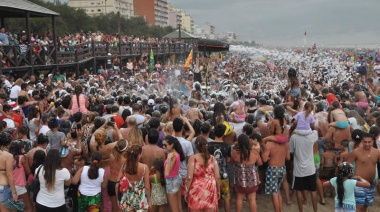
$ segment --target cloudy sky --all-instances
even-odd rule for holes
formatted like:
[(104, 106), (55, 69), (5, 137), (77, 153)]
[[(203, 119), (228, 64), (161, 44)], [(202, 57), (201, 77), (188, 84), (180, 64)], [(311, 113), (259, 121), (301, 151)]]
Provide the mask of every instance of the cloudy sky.
[(169, 0), (169, 3), (184, 10), (192, 16), (196, 25), (202, 25), (207, 21), (216, 26), (216, 31), (219, 33), (230, 31), (236, 32), (240, 40), (253, 40), (259, 43), (275, 45), (302, 46), (304, 41), (304, 32), (307, 31), (307, 44), (317, 43), (320, 46), (342, 46), (353, 45), (364, 46), (373, 45), (380, 49), (380, 14), (378, 11), (380, 7), (380, 0)]

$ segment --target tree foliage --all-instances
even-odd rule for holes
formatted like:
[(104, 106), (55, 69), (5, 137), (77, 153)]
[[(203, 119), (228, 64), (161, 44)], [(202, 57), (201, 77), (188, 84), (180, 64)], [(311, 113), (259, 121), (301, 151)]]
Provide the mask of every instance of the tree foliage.
[[(71, 7), (66, 3), (57, 2), (55, 3), (47, 2), (40, 0), (29, 0), (32, 2), (42, 6), (60, 14), (56, 19), (56, 31), (57, 35), (62, 35), (65, 33), (69, 33), (84, 32), (84, 33), (100, 31), (107, 34), (114, 34), (118, 33), (118, 25), (120, 21), (120, 33), (122, 34), (153, 37), (161, 37), (175, 30), (171, 27), (166, 27), (152, 26), (148, 25), (142, 17), (132, 17), (128, 19), (127, 18), (114, 13), (104, 14), (92, 17), (86, 14), (83, 9), (76, 9)], [(52, 19), (47, 17), (48, 18), (32, 18), (31, 23), (32, 33), (42, 35), (48, 31), (52, 32)], [(24, 17), (20, 17), (19, 19), (11, 18), (5, 19), (5, 26), (8, 31), (15, 33), (21, 32), (26, 29), (26, 26)]]

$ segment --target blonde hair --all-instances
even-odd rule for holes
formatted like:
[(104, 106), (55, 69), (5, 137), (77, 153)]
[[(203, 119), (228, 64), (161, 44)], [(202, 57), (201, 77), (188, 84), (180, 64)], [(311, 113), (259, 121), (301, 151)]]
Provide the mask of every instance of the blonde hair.
[(164, 134), (167, 135), (171, 135), (171, 131), (173, 130), (173, 123), (174, 122), (171, 121), (167, 122), (164, 128)]
[(24, 83), (24, 80), (20, 78), (15, 81), (15, 85), (21, 86), (22, 83)]
[(99, 147), (106, 141), (108, 136), (107, 137), (107, 133), (105, 129), (104, 128), (100, 128), (96, 130), (93, 135), (94, 135), (96, 143), (97, 143), (97, 147), (96, 147), (99, 152)]
[(144, 140), (142, 135), (142, 131), (136, 126), (136, 127), (131, 128), (128, 134), (128, 144), (129, 146), (136, 145), (144, 146)]

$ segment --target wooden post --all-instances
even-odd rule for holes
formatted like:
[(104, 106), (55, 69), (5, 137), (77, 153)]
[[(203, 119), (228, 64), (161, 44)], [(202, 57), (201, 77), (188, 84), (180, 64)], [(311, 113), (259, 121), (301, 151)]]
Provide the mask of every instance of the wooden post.
[(96, 74), (96, 64), (95, 49), (95, 43), (93, 39), (91, 42), (91, 48), (93, 60), (93, 65), (92, 69), (93, 67), (92, 73), (95, 74)]
[[(30, 15), (29, 11), (27, 11), (25, 12), (26, 24), (26, 32), (27, 40), (27, 44), (30, 45), (31, 39), (30, 34), (31, 30)], [(29, 47), (29, 51), (27, 53), (29, 58), (28, 59), (29, 64), (27, 65), (32, 66), (33, 66), (32, 57), (32, 48)], [(30, 74), (33, 74), (33, 68), (28, 70), (30, 71)]]
[(58, 46), (56, 32), (56, 21), (55, 16), (52, 16), (52, 27), (53, 39), (54, 51), (53, 56), (55, 67), (55, 71), (59, 70), (58, 69), (58, 50), (59, 52)]
[(5, 27), (5, 18), (3, 16), (0, 20), (1, 24), (1, 27)]

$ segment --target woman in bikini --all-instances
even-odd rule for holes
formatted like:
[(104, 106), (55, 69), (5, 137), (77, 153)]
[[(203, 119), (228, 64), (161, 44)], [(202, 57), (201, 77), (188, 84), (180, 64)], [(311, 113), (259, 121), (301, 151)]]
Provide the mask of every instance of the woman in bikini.
[(328, 118), (330, 124), (327, 126), (331, 127), (335, 127), (340, 129), (344, 129), (349, 126), (349, 124), (347, 116), (346, 116), (344, 111), (340, 109), (340, 105), (339, 102), (335, 101), (332, 104), (333, 109), (332, 110), (329, 115)]
[(243, 91), (239, 90), (240, 91), (237, 91), (238, 96), (238, 100), (232, 103), (232, 104), (230, 107), (230, 113), (229, 120), (231, 120), (231, 122), (238, 123), (240, 123), (245, 122), (246, 114), (246, 110), (245, 103), (243, 99), (244, 98), (244, 94)]
[(12, 135), (5, 132), (1, 132), (0, 135), (0, 211), (9, 211), (9, 210), (5, 208), (5, 202), (6, 204), (10, 198), (14, 201), (18, 201), (18, 197), (15, 186), (13, 177), (14, 159), (12, 154), (8, 152), (8, 148), (12, 141)]
[[(90, 143), (90, 148), (91, 152), (94, 152), (99, 151), (101, 154), (103, 159), (100, 163), (101, 168), (104, 168), (106, 177), (109, 178), (110, 176), (110, 156), (112, 151), (115, 147), (117, 145), (117, 141), (109, 144), (105, 144), (106, 141), (108, 136), (106, 130), (102, 127), (95, 131), (93, 135), (95, 141)], [(111, 211), (112, 204), (110, 198), (108, 194), (107, 189), (102, 189), (102, 211)]]
[(112, 208), (112, 212), (118, 212), (119, 210), (117, 198), (116, 186), (118, 181), (119, 181), (120, 171), (123, 164), (125, 164), (126, 160), (124, 154), (128, 146), (128, 142), (126, 140), (122, 139), (117, 142), (115, 147), (112, 150), (110, 157), (110, 174), (107, 186), (107, 192), (111, 200)]

